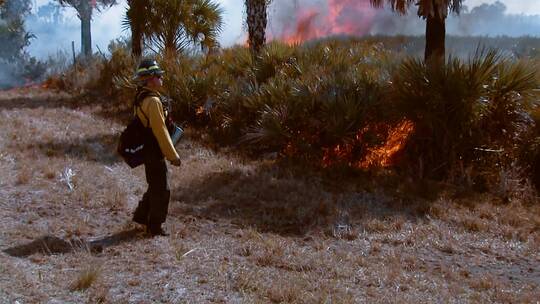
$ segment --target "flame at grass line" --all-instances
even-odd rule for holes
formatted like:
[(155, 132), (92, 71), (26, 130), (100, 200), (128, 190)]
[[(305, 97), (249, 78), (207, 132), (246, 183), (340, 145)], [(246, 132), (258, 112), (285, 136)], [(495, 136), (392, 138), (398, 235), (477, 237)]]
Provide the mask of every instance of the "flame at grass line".
[(33, 81), (27, 78), (25, 78), (23, 83), (17, 85), (13, 85), (7, 88), (1, 89), (0, 90), (0, 91), (5, 92), (13, 92), (21, 90), (40, 89), (49, 89), (50, 83), (49, 85), (48, 81), (44, 82), (39, 82)]
[[(324, 167), (328, 167), (334, 164), (339, 163), (348, 162), (349, 166), (361, 169), (366, 169), (375, 167), (382, 168), (390, 167), (395, 164), (396, 157), (404, 148), (410, 136), (414, 131), (414, 124), (408, 120), (404, 120), (394, 126), (369, 126), (359, 131), (353, 143), (338, 145), (331, 149), (326, 150), (323, 157), (322, 163)], [(355, 146), (361, 146), (364, 135), (371, 131), (375, 131), (375, 133), (383, 133), (380, 129), (387, 129), (388, 131), (384, 143), (376, 147), (368, 149), (365, 156), (359, 161), (355, 160), (354, 152)]]
[[(357, 0), (302, 0), (300, 4), (294, 8), (294, 12), (280, 12), (278, 15), (288, 14), (277, 19), (270, 16), (270, 22), (272, 30), (268, 31), (268, 41), (277, 40), (292, 45), (299, 44), (306, 41), (338, 35), (353, 36), (361, 36), (369, 33), (376, 17), (376, 10), (370, 5), (369, 1)], [(246, 47), (249, 45), (247, 32), (236, 42)]]
[(391, 129), (385, 142), (382, 146), (371, 149), (369, 151), (365, 158), (356, 165), (361, 168), (378, 167), (391, 167), (394, 163), (395, 157), (405, 146), (410, 136), (414, 130), (414, 124), (410, 121), (406, 120), (401, 122), (395, 127)]

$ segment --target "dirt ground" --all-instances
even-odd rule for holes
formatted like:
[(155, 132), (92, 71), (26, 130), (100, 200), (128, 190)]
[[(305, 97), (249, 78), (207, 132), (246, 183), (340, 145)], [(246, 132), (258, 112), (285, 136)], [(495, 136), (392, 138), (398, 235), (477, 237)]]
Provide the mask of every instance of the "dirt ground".
[(188, 138), (177, 147), (184, 163), (181, 168), (170, 168), (172, 196), (166, 228), (172, 234), (168, 237), (147, 238), (139, 227), (130, 221), (131, 214), (146, 188), (142, 167), (132, 171), (114, 155), (115, 144), (122, 125), (111, 118), (105, 109), (95, 105), (77, 105), (67, 96), (35, 89), (22, 89), (0, 93), (0, 303), (540, 303), (540, 204), (523, 203), (519, 197), (503, 203), (489, 195), (457, 196), (440, 195), (431, 201), (409, 199), (398, 190), (392, 191), (359, 181), (344, 182), (315, 174), (303, 174), (276, 164), (274, 160), (248, 161), (227, 153), (217, 153)]

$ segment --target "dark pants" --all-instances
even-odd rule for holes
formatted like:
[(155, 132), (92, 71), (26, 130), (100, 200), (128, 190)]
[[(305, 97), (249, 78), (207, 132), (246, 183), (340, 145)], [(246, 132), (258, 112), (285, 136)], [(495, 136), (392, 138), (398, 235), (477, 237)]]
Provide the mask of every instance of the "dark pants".
[(142, 223), (146, 223), (150, 226), (158, 226), (165, 222), (168, 211), (168, 207), (170, 198), (170, 190), (168, 182), (168, 175), (166, 162), (159, 148), (152, 145), (152, 149), (147, 149), (145, 144), (145, 173), (148, 186), (147, 190), (135, 211), (133, 217), (135, 221)]

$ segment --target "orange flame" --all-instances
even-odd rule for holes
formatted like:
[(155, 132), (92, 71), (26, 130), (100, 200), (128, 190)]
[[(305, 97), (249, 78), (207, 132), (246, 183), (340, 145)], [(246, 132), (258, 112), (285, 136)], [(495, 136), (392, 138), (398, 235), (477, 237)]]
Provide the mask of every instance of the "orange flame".
[[(355, 141), (351, 143), (338, 145), (331, 149), (325, 151), (322, 161), (324, 168), (340, 162), (347, 162), (349, 166), (364, 169), (375, 167), (383, 168), (390, 167), (395, 164), (396, 156), (402, 151), (414, 129), (414, 125), (411, 121), (405, 120), (393, 127), (385, 125), (369, 126), (361, 130), (357, 133)], [(368, 148), (363, 158), (359, 161), (354, 160), (355, 149), (359, 146), (362, 146), (362, 142), (365, 136), (369, 131), (373, 131), (379, 133), (387, 134), (383, 144), (373, 148)], [(388, 132), (381, 131), (388, 130)]]
[(369, 151), (364, 159), (358, 163), (358, 167), (362, 168), (377, 167), (389, 167), (393, 164), (395, 156), (404, 148), (407, 141), (414, 130), (414, 125), (411, 121), (405, 120), (400, 123), (395, 127), (390, 130), (386, 142), (382, 146), (371, 149)]
[(304, 41), (308, 40), (313, 37), (316, 37), (320, 35), (317, 30), (317, 29), (313, 24), (319, 13), (314, 10), (307, 10), (309, 11), (299, 12), (305, 16), (300, 17), (298, 23), (297, 23), (295, 32), (289, 36), (282, 39), (289, 44), (298, 44)]
[(201, 115), (205, 113), (205, 109), (204, 106), (199, 106), (196, 110), (196, 114), (199, 115)]
[(43, 89), (50, 90), (60, 90), (65, 88), (65, 84), (63, 79), (61, 78), (63, 77), (49, 77), (41, 84), (41, 88)]
[(270, 39), (280, 40), (290, 44), (297, 44), (309, 40), (321, 38), (336, 35), (350, 35), (359, 36), (364, 35), (369, 32), (372, 23), (375, 17), (375, 11), (371, 6), (368, 1), (348, 0), (327, 0), (326, 8), (303, 6), (299, 7), (292, 19), (293, 24), (284, 24), (280, 33)]

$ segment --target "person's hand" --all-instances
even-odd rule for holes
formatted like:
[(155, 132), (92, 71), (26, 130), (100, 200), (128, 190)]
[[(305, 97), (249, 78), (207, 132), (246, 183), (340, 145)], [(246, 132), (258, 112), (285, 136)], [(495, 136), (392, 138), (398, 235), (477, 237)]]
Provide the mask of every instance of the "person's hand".
[(172, 165), (177, 167), (181, 166), (182, 163), (179, 157), (178, 159), (172, 160), (170, 162)]

